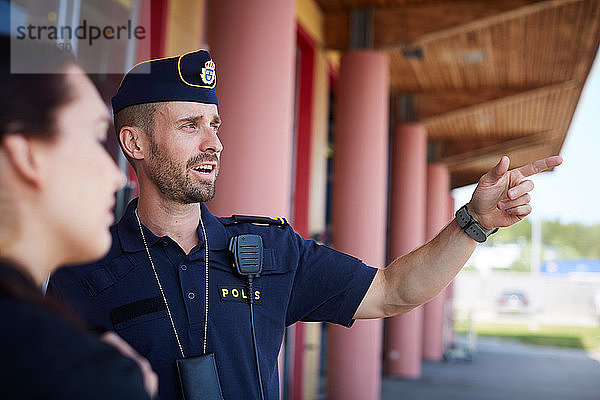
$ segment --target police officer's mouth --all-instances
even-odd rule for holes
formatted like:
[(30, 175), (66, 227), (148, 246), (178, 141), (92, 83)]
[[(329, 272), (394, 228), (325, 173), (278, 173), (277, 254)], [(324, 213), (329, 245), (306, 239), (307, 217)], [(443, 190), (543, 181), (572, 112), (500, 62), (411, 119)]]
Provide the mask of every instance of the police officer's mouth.
[(191, 168), (195, 171), (202, 175), (208, 176), (212, 174), (216, 171), (216, 164), (208, 163), (204, 163), (202, 164)]

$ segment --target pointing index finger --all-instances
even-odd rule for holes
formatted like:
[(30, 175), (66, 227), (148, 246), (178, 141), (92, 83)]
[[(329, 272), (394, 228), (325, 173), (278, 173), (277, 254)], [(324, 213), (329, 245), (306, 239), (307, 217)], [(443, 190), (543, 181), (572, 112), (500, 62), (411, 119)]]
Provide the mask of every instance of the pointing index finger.
[(524, 177), (528, 177), (543, 171), (551, 169), (561, 164), (563, 160), (561, 156), (552, 156), (544, 159), (538, 160), (534, 162), (521, 167), (516, 170)]

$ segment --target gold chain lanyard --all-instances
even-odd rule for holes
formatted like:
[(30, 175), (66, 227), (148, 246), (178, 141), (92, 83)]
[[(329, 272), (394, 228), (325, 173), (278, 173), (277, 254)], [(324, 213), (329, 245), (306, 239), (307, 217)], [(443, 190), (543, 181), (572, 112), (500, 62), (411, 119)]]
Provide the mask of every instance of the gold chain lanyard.
[[(141, 235), (147, 255), (160, 291), (162, 297), (165, 304), (168, 316), (177, 342), (182, 358), (185, 358), (185, 356), (181, 342), (177, 331), (174, 322), (170, 308), (156, 269), (151, 256), (136, 208), (135, 213)], [(206, 354), (209, 302), (209, 250), (207, 237), (202, 217), (200, 214), (200, 220), (205, 246), (205, 318), (204, 329), (203, 354)]]

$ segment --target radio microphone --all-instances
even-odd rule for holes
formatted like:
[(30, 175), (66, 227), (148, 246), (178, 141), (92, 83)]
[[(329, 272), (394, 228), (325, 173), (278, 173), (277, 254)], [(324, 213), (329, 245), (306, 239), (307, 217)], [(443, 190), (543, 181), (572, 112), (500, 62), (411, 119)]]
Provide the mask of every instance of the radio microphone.
[(253, 234), (245, 234), (232, 237), (229, 243), (229, 249), (233, 256), (235, 269), (240, 275), (248, 277), (249, 280), (259, 276), (262, 271), (263, 265), (263, 245), (261, 236)]
[(231, 238), (229, 244), (229, 250), (233, 256), (233, 264), (238, 274), (247, 277), (249, 296), (251, 331), (253, 341), (260, 398), (264, 400), (264, 395), (260, 367), (255, 331), (253, 306), (254, 300), (254, 291), (253, 282), (255, 278), (259, 277), (263, 267), (263, 244), (261, 236), (253, 234), (243, 234)]

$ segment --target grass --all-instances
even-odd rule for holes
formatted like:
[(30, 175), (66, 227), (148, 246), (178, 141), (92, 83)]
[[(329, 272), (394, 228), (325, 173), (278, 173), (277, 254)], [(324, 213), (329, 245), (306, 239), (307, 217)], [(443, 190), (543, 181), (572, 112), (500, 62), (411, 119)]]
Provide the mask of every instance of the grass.
[[(546, 346), (566, 347), (583, 349), (589, 351), (596, 351), (600, 349), (600, 328), (561, 326), (545, 326), (541, 325), (537, 329), (533, 330), (527, 325), (522, 325), (482, 323), (478, 323), (473, 327), (479, 336), (489, 336), (507, 338), (513, 339), (525, 343)], [(455, 329), (457, 333), (466, 333), (468, 328), (467, 321), (457, 321), (455, 324)]]

